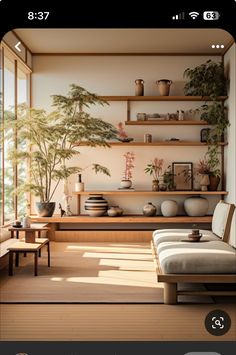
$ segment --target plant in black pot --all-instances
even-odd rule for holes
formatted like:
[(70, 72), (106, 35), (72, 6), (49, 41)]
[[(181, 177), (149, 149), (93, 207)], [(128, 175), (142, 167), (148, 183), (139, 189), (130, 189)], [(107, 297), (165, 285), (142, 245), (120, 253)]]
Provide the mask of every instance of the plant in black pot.
[[(53, 95), (53, 106), (56, 106), (57, 110), (51, 113), (47, 114), (45, 110), (28, 109), (25, 105), (18, 106), (17, 120), (10, 120), (9, 125), (16, 130), (18, 143), (22, 142), (26, 142), (28, 146), (24, 151), (19, 151), (17, 143), (9, 156), (16, 164), (25, 159), (29, 164), (29, 179), (18, 189), (17, 193), (31, 192), (41, 200), (36, 203), (39, 216), (52, 216), (55, 208), (54, 195), (61, 181), (67, 179), (70, 175), (81, 171), (81, 168), (77, 166), (67, 166), (66, 162), (79, 153), (78, 148), (81, 142), (85, 143), (90, 146), (104, 146), (109, 147), (107, 141), (116, 137), (117, 131), (111, 124), (105, 122), (100, 119), (91, 117), (88, 113), (83, 110), (84, 106), (88, 107), (93, 104), (99, 104), (103, 105), (107, 103), (94, 94), (90, 93), (83, 88), (73, 84), (67, 96)], [(99, 171), (108, 172), (106, 168), (96, 164), (100, 167)], [(7, 130), (12, 134), (12, 129)]]

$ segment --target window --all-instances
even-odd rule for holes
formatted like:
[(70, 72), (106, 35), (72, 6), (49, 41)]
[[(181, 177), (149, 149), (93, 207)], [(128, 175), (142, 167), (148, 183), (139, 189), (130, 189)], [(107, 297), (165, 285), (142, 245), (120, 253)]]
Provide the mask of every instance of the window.
[[(1, 224), (6, 224), (15, 219), (22, 216), (26, 211), (27, 200), (25, 196), (17, 196), (15, 189), (26, 179), (27, 173), (27, 167), (25, 163), (14, 164), (8, 157), (9, 154), (14, 147), (22, 151), (26, 149), (26, 142), (17, 145), (17, 133), (9, 129), (4, 131), (1, 143), (0, 177), (0, 202)], [(24, 103), (29, 104), (29, 79), (30, 71), (26, 66), (22, 64), (18, 57), (16, 56), (4, 45), (1, 49), (1, 85), (0, 89), (1, 95), (0, 97), (1, 101), (0, 110), (1, 108), (1, 126), (5, 122), (9, 120), (17, 119), (17, 105)]]

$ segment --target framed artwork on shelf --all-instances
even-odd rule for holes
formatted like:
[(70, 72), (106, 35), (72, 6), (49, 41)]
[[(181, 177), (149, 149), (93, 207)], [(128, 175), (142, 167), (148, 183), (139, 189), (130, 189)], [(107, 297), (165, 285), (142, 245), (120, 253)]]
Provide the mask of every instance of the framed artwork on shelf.
[(200, 141), (203, 142), (207, 142), (208, 137), (210, 130), (210, 128), (203, 128), (202, 130), (201, 128), (200, 137)]
[(175, 191), (189, 191), (193, 190), (193, 163), (191, 162), (173, 162), (172, 165), (172, 171), (174, 179), (174, 183), (176, 187)]

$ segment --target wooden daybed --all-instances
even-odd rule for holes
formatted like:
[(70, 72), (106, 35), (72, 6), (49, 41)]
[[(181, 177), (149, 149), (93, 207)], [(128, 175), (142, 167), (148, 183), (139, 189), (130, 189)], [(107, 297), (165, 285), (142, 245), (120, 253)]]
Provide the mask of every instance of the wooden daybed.
[(236, 258), (235, 249), (228, 242), (229, 238), (230, 228), (235, 206), (221, 201), (217, 205), (214, 212), (212, 224), (212, 231), (202, 230), (203, 236), (200, 243), (189, 243), (186, 236), (192, 231), (185, 229), (167, 229), (154, 231), (153, 235), (152, 246), (154, 257), (156, 264), (157, 280), (164, 283), (164, 304), (176, 304), (180, 295), (236, 295), (236, 291), (178, 291), (178, 283), (209, 283), (224, 284), (236, 283)]

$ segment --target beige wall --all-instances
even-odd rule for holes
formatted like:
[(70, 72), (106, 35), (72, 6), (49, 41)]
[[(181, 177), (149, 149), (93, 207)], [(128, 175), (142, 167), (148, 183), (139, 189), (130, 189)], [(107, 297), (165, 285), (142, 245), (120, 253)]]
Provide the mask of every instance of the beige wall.
[[(80, 85), (91, 91), (101, 95), (134, 95), (134, 82), (138, 77), (145, 80), (145, 95), (159, 95), (155, 81), (164, 78), (173, 80), (170, 95), (183, 95), (184, 80), (183, 73), (187, 67), (193, 67), (206, 61), (210, 57), (202, 56), (174, 56), (168, 57), (156, 56), (126, 57), (118, 56), (90, 57), (68, 56), (35, 56), (33, 61), (34, 71), (32, 78), (32, 87), (33, 107), (51, 109), (51, 94), (66, 94), (71, 83)], [(124, 167), (123, 154), (128, 151), (132, 151), (136, 154), (133, 178), (133, 184), (136, 189), (151, 189), (151, 178), (144, 173), (144, 168), (149, 161), (155, 157), (164, 159), (166, 168), (172, 161), (184, 161), (196, 163), (206, 152), (206, 147), (131, 147), (114, 147), (110, 149), (81, 147), (79, 156), (69, 163), (84, 167), (95, 161), (106, 166), (111, 170), (111, 178), (101, 175), (96, 175), (90, 170), (84, 171), (83, 178), (86, 189), (116, 189), (119, 185)], [(151, 133), (154, 140), (168, 139), (172, 137), (189, 140), (199, 140), (201, 126), (149, 126), (126, 126), (127, 133), (136, 140), (143, 140), (144, 133)], [(185, 110), (201, 106), (201, 102), (137, 102), (131, 104), (131, 118), (135, 119), (137, 112), (161, 113), (174, 112), (178, 109)], [(109, 107), (92, 109), (91, 112), (115, 125), (126, 120), (126, 102), (111, 102)], [(124, 208), (126, 213), (141, 213), (142, 206), (149, 201), (159, 205), (163, 199), (134, 197), (129, 198), (112, 196), (108, 199), (111, 204), (118, 204)], [(69, 180), (70, 186), (70, 191), (74, 191), (76, 176), (71, 176)], [(62, 202), (62, 186), (54, 197), (57, 202)], [(183, 212), (182, 206), (184, 198), (171, 197), (181, 203), (179, 213)], [(216, 199), (210, 197), (211, 206), (209, 212), (212, 212)], [(72, 209), (75, 213), (76, 201), (74, 196), (72, 202)], [(217, 57), (213, 57), (214, 60), (221, 60)]]
[[(228, 145), (225, 151), (225, 165), (226, 185), (226, 189), (229, 193), (226, 199), (229, 203), (233, 203), (236, 204), (236, 141), (236, 125), (235, 121), (236, 115), (236, 60), (236, 45), (234, 44), (229, 50), (226, 54), (224, 58), (225, 67), (227, 75), (230, 81), (229, 92), (229, 98), (226, 103), (227, 104), (230, 124), (228, 131)], [(236, 224), (235, 213), (234, 215), (231, 233), (230, 242), (236, 247), (236, 231), (235, 222)]]

